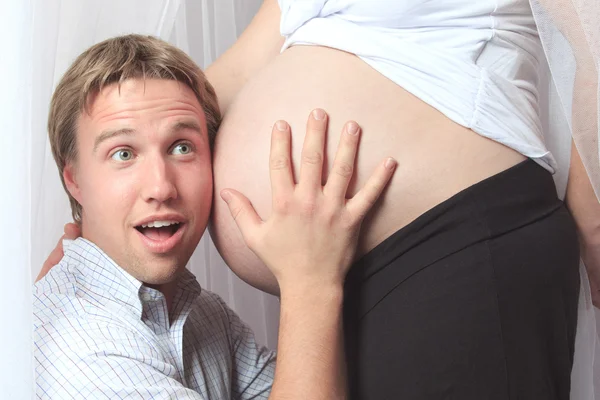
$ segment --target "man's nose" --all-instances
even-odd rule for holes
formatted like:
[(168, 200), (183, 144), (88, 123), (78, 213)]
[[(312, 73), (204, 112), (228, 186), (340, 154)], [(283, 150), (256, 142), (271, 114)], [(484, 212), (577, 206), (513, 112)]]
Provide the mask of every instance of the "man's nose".
[(153, 157), (149, 159), (144, 167), (146, 170), (144, 173), (146, 176), (143, 192), (144, 201), (163, 203), (177, 198), (177, 191), (175, 183), (175, 177), (172, 170), (173, 167), (162, 157)]

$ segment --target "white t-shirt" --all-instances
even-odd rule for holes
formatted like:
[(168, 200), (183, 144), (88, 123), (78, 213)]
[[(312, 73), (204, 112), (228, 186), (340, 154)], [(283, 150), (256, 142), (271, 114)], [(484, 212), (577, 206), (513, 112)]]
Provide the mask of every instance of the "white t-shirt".
[(544, 143), (538, 105), (539, 67), (544, 55), (528, 0), (475, 1), (471, 0), (402, 0), (279, 0), (281, 11), (281, 33), (286, 39), (283, 50), (295, 44), (327, 46), (355, 54), (382, 74), (458, 123), (481, 135), (503, 144), (534, 160), (552, 173), (556, 172), (556, 162)]

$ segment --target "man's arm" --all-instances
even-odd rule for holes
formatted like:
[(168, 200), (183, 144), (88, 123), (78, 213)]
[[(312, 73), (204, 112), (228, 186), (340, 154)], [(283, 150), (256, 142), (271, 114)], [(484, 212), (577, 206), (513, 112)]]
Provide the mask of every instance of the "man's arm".
[(298, 285), (287, 290), (285, 287), (281, 292), (281, 312), (278, 349), (279, 359), (271, 398), (275, 400), (280, 399), (346, 399), (346, 366), (343, 345), (343, 322), (342, 315), (343, 289), (340, 285), (303, 287)]
[[(222, 306), (227, 310), (233, 345), (234, 364), (232, 380), (233, 399), (248, 400), (266, 397), (271, 392), (270, 399), (337, 399), (344, 398), (345, 388), (345, 369), (342, 330), (342, 303), (343, 295), (341, 286), (314, 286), (304, 287), (298, 286), (283, 289), (281, 299), (278, 356), (256, 345), (253, 333), (240, 319), (237, 315), (224, 304)], [(277, 379), (273, 381), (276, 359), (277, 361)]]
[(343, 347), (342, 314), (343, 286), (346, 274), (354, 258), (360, 226), (364, 217), (375, 203), (392, 176), (396, 163), (390, 158), (382, 161), (364, 187), (351, 199), (346, 198), (347, 188), (352, 177), (359, 139), (359, 129), (357, 123), (347, 123), (342, 134), (333, 167), (325, 185), (322, 184), (322, 177), (327, 115), (321, 110), (315, 110), (309, 118), (302, 156), (299, 183), (295, 183), (292, 175), (290, 150), (291, 144), (290, 127), (281, 120), (274, 125), (271, 144), (270, 165), (273, 210), (268, 220), (262, 221), (246, 197), (229, 188), (221, 192), (248, 246), (269, 268), (278, 280), (281, 294), (281, 307), (278, 358), (272, 392), (269, 398), (273, 400), (290, 399), (332, 400), (346, 398), (345, 365)]
[(225, 114), (229, 106), (239, 91), (243, 87), (247, 80), (274, 58), (279, 53), (284, 41), (279, 32), (280, 16), (280, 10), (277, 0), (265, 0), (250, 24), (231, 47), (205, 70), (206, 75), (216, 92), (222, 114)]

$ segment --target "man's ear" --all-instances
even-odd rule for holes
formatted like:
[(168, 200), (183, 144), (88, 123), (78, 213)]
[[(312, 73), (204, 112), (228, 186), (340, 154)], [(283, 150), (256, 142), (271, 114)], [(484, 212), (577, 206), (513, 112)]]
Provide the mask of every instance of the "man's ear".
[(81, 205), (81, 193), (80, 188), (78, 184), (77, 179), (75, 167), (72, 162), (68, 162), (63, 169), (63, 178), (67, 189), (72, 197)]

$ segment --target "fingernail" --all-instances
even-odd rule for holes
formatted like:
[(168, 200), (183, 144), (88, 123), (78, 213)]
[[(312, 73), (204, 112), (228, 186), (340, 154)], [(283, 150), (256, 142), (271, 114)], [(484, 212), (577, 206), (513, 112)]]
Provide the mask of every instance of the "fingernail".
[(312, 113), (314, 118), (317, 120), (323, 120), (325, 117), (325, 113), (323, 110), (319, 109), (314, 109)]
[(232, 197), (230, 192), (226, 190), (224, 190), (221, 192), (221, 196), (223, 200), (228, 204)]
[(387, 159), (385, 163), (385, 167), (388, 169), (392, 169), (397, 165), (397, 161), (390, 157), (390, 158)]
[(276, 122), (276, 126), (279, 131), (285, 131), (287, 127), (287, 123), (285, 121), (281, 121), (281, 120)]
[(347, 132), (352, 135), (356, 135), (358, 132), (358, 125), (354, 122), (349, 122), (347, 125)]

